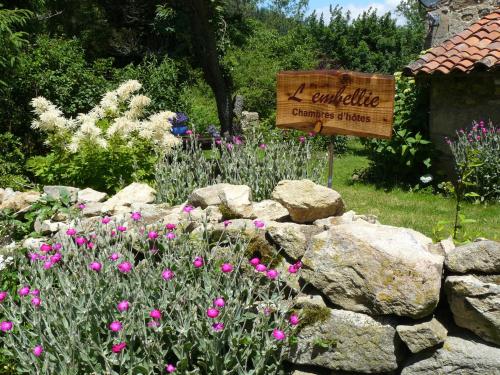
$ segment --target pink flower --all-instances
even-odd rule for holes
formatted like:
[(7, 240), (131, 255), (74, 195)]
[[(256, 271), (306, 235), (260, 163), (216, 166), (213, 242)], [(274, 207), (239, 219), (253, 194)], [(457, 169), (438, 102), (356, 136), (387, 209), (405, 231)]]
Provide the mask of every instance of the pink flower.
[(237, 136), (233, 137), (233, 140), (236, 145), (239, 145), (243, 143), (241, 137)]
[(0, 302), (2, 302), (7, 298), (8, 294), (6, 291), (0, 291)]
[(31, 300), (31, 304), (35, 307), (39, 307), (41, 304), (41, 299), (38, 297), (33, 297)]
[(225, 228), (226, 228), (231, 224), (233, 223), (229, 220), (224, 220), (224, 221), (223, 223)]
[(172, 223), (167, 223), (166, 225), (166, 229), (170, 231), (174, 230), (176, 229), (176, 225)]
[(129, 273), (132, 269), (133, 267), (131, 263), (127, 261), (120, 263), (118, 266), (119, 271), (123, 273)]
[(317, 134), (313, 131), (311, 131), (308, 133), (309, 137), (313, 137)]
[(259, 148), (265, 150), (267, 147), (267, 145), (263, 143), (259, 145)]
[(294, 264), (294, 267), (298, 269), (302, 268), (303, 264), (300, 260), (298, 261)]
[(124, 301), (120, 301), (117, 305), (117, 308), (119, 312), (123, 312), (128, 310), (130, 308), (130, 304), (129, 301), (125, 300), (122, 300)]
[(77, 237), (75, 241), (78, 246), (80, 246), (84, 245), (87, 241), (84, 237)]
[(43, 351), (43, 347), (40, 345), (38, 345), (34, 347), (32, 351), (33, 353), (36, 357), (40, 357)]
[(260, 264), (260, 259), (256, 257), (253, 258), (249, 260), (251, 261), (249, 261), (251, 265), (255, 267), (256, 266), (259, 264)]
[(40, 291), (39, 289), (35, 289), (31, 291), (31, 295), (35, 296), (39, 296), (40, 295)]
[(259, 229), (264, 227), (265, 225), (265, 223), (263, 221), (259, 220), (254, 220), (254, 222), (253, 222), (256, 228), (260, 228)]
[(59, 253), (57, 253), (53, 255), (48, 259), (54, 264), (55, 264), (61, 261), (62, 257), (63, 256)]
[(113, 353), (119, 353), (124, 349), (126, 348), (126, 344), (125, 342), (121, 342), (121, 343), (113, 345), (112, 348)]
[(167, 281), (173, 279), (175, 275), (174, 276), (174, 272), (170, 269), (164, 269), (162, 273), (162, 278)]
[(109, 329), (114, 332), (118, 332), (122, 330), (122, 323), (119, 321), (114, 321), (109, 324)]
[(193, 134), (192, 130), (187, 130), (186, 133), (188, 135), (192, 135)]
[(118, 226), (117, 229), (119, 232), (124, 232), (128, 229), (124, 226)]
[(47, 270), (53, 267), (54, 263), (53, 264), (50, 260), (45, 262), (44, 262), (43, 267), (46, 271)]
[(40, 251), (44, 252), (48, 252), (52, 250), (52, 246), (48, 244), (45, 244), (45, 243), (40, 246)]
[(111, 237), (115, 237), (116, 235), (116, 231), (115, 230), (111, 230)]
[(112, 260), (110, 261), (115, 261), (119, 259), (121, 255), (119, 253), (113, 252), (109, 257), (108, 259)]
[(160, 325), (161, 324), (157, 321), (154, 320), (149, 322), (148, 321), (147, 326), (152, 328), (153, 327), (159, 327)]
[(294, 274), (298, 272), (298, 270), (294, 265), (290, 265), (288, 268), (288, 272), (292, 274)]
[(10, 321), (4, 321), (0, 323), (0, 331), (5, 332), (12, 330), (13, 326), (13, 323)]
[(53, 250), (57, 251), (61, 249), (62, 248), (62, 244), (61, 243), (57, 243), (52, 246)]
[(267, 271), (267, 277), (272, 280), (275, 280), (278, 276), (278, 271), (274, 270), (275, 269), (271, 269)]
[(87, 206), (85, 204), (81, 203), (79, 205), (78, 203), (78, 207), (81, 211), (82, 210)]
[(23, 297), (24, 296), (28, 295), (30, 293), (30, 289), (29, 286), (25, 286), (21, 288), (20, 288), (18, 292), (19, 296)]
[(305, 141), (305, 137), (304, 136), (300, 136), (299, 139), (299, 141), (300, 143), (304, 143)]
[(258, 264), (255, 268), (256, 271), (261, 272), (266, 272), (267, 268), (264, 264)]
[(150, 312), (150, 317), (154, 319), (159, 320), (162, 318), (162, 315), (160, 311), (161, 310), (155, 309)]
[(204, 263), (202, 258), (200, 257), (196, 257), (193, 262), (193, 264), (195, 268), (199, 268), (203, 266)]
[(275, 328), (273, 331), (273, 335), (276, 340), (280, 341), (285, 339), (286, 337), (284, 331), (280, 330)]
[(222, 141), (221, 139), (216, 139), (215, 141), (216, 145), (221, 145)]
[(194, 207), (190, 205), (186, 205), (185, 207), (184, 205), (183, 212), (188, 213), (190, 213), (194, 208)]
[(108, 224), (111, 220), (110, 218), (106, 216), (107, 217), (102, 218), (101, 221), (102, 224)]
[(166, 237), (168, 238), (166, 239), (172, 240), (176, 238), (176, 237), (175, 233), (171, 232), (170, 232), (168, 233), (167, 233)]
[(224, 324), (221, 322), (217, 322), (212, 325), (213, 330), (217, 332), (222, 331), (224, 328)]
[(141, 213), (139, 212), (133, 212), (131, 215), (132, 220), (137, 221), (139, 221), (142, 217)]
[(223, 298), (220, 297), (215, 299), (213, 304), (215, 305), (213, 306), (220, 307), (218, 308), (223, 307), (225, 306), (225, 302)]
[(219, 314), (219, 310), (218, 310), (215, 308), (210, 308), (208, 309), (207, 309), (206, 313), (209, 318), (216, 318)]
[(101, 263), (95, 261), (93, 262), (89, 265), (89, 267), (90, 269), (96, 272), (100, 272), (102, 268), (102, 267)]
[(226, 146), (229, 151), (233, 150), (234, 147), (232, 143), (228, 143)]
[(221, 265), (221, 271), (224, 273), (229, 273), (233, 271), (233, 266), (229, 263), (225, 263)]
[(165, 368), (167, 372), (168, 373), (172, 373), (176, 371), (176, 369), (173, 364), (167, 364), (166, 368)]
[(294, 314), (292, 314), (289, 319), (290, 324), (294, 326), (298, 325), (300, 323), (300, 319), (299, 319), (298, 315)]
[(69, 228), (66, 232), (66, 233), (68, 236), (72, 236), (76, 234), (77, 233), (76, 229), (72, 228)]
[(154, 240), (158, 238), (158, 233), (155, 231), (150, 231), (148, 234), (148, 238), (152, 240)]

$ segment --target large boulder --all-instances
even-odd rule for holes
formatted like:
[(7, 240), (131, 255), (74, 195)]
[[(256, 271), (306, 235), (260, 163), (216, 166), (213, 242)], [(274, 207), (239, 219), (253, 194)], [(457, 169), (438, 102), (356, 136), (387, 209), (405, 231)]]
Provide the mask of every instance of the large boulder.
[(120, 207), (130, 207), (132, 203), (153, 203), (156, 195), (156, 191), (148, 185), (143, 183), (132, 183), (117, 193), (112, 197), (105, 201), (102, 208), (102, 213), (114, 213), (120, 211), (128, 211), (125, 209), (120, 209)]
[(458, 337), (448, 336), (443, 346), (436, 351), (431, 353), (421, 353), (410, 359), (403, 369), (400, 375), (446, 375), (450, 374), (457, 375), (500, 375), (500, 348), (487, 345), (483, 343)]
[(383, 225), (356, 222), (356, 223), (338, 225), (313, 237), (312, 242), (302, 259), (304, 266), (302, 276), (325, 295), (331, 302), (348, 310), (373, 314), (392, 314), (420, 318), (431, 314), (439, 301), (443, 263), (443, 257), (428, 252), (427, 248), (433, 241), (414, 230)]
[(289, 215), (289, 211), (278, 202), (271, 200), (264, 200), (253, 204), (252, 208), (253, 210), (252, 214), (253, 218), (258, 218), (262, 220), (281, 221), (285, 220)]
[(25, 192), (17, 192), (8, 195), (6, 199), (4, 199), (0, 205), (0, 210), (8, 209), (17, 212), (25, 209), (35, 202), (40, 198), (41, 194), (35, 191), (29, 191)]
[(400, 343), (397, 338), (395, 327), (392, 321), (385, 319), (376, 319), (367, 315), (349, 311), (323, 308), (330, 312), (326, 316), (311, 325), (307, 325), (300, 330), (297, 335), (297, 344), (291, 346), (288, 360), (296, 364), (310, 364), (324, 367), (334, 370), (353, 371), (365, 373), (377, 373), (395, 370), (398, 366), (397, 354)]
[(288, 210), (293, 221), (299, 223), (311, 223), (318, 219), (326, 218), (332, 216), (342, 215), (344, 211), (344, 203), (339, 193), (329, 188), (316, 184), (309, 180), (283, 180), (278, 183), (272, 194), (272, 198), (280, 203)]
[(79, 188), (68, 186), (54, 186), (48, 185), (43, 187), (43, 191), (47, 197), (58, 200), (64, 195), (66, 195), (69, 197), (70, 201), (74, 203), (77, 202), (78, 196)]
[(474, 242), (461, 246), (455, 248), (446, 254), (445, 263), (446, 268), (451, 272), (460, 273), (474, 272), (500, 274), (500, 242), (488, 240), (484, 240), (482, 241)]
[(107, 195), (106, 193), (97, 191), (93, 189), (89, 188), (88, 188), (78, 191), (77, 199), (78, 197), (78, 202), (86, 203), (91, 202), (102, 202), (106, 199)]
[(268, 225), (266, 229), (269, 239), (278, 249), (283, 251), (291, 258), (295, 260), (301, 258), (304, 254), (311, 236), (318, 233), (320, 229), (314, 226), (304, 225), (293, 223), (279, 223), (273, 222)]
[(461, 327), (468, 329), (487, 341), (500, 345), (500, 277), (490, 276), (469, 276), (448, 276), (445, 282), (445, 289), (450, 307), (456, 324)]
[(433, 318), (432, 320), (418, 324), (412, 325), (400, 325), (396, 328), (399, 336), (408, 347), (412, 353), (416, 353), (443, 343), (447, 336), (447, 330), (437, 319)]
[(192, 205), (196, 207), (206, 208), (208, 206), (218, 206), (233, 198), (241, 201), (242, 202), (250, 204), (251, 198), (251, 188), (245, 185), (234, 185), (225, 183), (221, 183), (197, 189), (192, 192), (187, 201)]

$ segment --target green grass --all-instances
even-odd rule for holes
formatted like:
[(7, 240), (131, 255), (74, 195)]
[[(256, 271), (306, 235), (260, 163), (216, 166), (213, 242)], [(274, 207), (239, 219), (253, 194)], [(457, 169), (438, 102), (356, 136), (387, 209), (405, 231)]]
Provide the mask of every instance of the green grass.
[[(342, 196), (348, 209), (360, 214), (375, 214), (381, 223), (390, 225), (408, 227), (423, 233), (429, 237), (433, 237), (433, 229), (439, 221), (446, 220), (451, 221), (454, 216), (454, 200), (443, 196), (426, 192), (411, 192), (396, 188), (389, 191), (367, 184), (358, 182), (353, 184), (350, 179), (354, 171), (368, 166), (368, 159), (362, 153), (362, 147), (357, 141), (351, 140), (349, 144), (348, 152), (335, 159), (334, 168), (333, 189), (339, 192)], [(474, 219), (477, 223), (469, 224), (465, 229), (474, 237), (483, 237), (500, 240), (500, 204), (464, 204), (463, 211), (467, 218)]]

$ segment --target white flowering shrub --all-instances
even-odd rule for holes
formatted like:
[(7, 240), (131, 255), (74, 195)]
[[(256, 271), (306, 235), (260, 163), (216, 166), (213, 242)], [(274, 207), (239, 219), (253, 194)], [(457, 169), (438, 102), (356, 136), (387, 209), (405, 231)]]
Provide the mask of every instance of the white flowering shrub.
[(98, 104), (86, 114), (80, 114), (75, 118), (66, 118), (61, 110), (47, 99), (42, 97), (34, 98), (31, 103), (36, 117), (32, 123), (32, 127), (44, 133), (47, 138), (45, 143), (52, 150), (48, 155), (28, 160), (28, 168), (45, 184), (61, 183), (77, 186), (88, 186), (107, 191), (114, 190), (133, 180), (151, 178), (152, 168), (159, 155), (164, 155), (181, 143), (171, 132), (172, 123), (177, 115), (173, 112), (163, 111), (147, 116), (147, 108), (151, 102), (151, 98), (138, 93), (142, 86), (137, 80), (129, 80), (120, 85), (117, 89), (106, 93)]
[[(266, 375), (278, 373), (285, 346), (299, 323), (299, 317), (291, 311), (283, 283), (286, 277), (297, 277), (301, 264), (290, 266), (288, 274), (282, 274), (246, 253), (246, 242), (239, 240), (212, 243), (208, 231), (195, 238), (171, 223), (164, 227), (153, 226), (145, 230), (141, 223), (141, 215), (136, 212), (132, 214), (133, 224), (126, 227), (104, 218), (92, 231), (83, 233), (70, 228), (59, 242), (43, 244), (38, 251), (16, 260), (20, 281), (17, 293), (0, 290), (0, 344), (19, 372), (43, 374), (225, 374)], [(265, 222), (255, 221), (255, 231), (263, 230)], [(188, 205), (182, 215), (190, 215)]]

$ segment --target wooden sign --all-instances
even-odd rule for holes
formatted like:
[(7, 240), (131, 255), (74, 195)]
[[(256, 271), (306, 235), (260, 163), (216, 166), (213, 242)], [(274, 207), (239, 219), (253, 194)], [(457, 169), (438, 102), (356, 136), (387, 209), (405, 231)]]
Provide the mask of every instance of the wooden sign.
[(322, 134), (333, 134), (354, 135), (363, 137), (390, 138), (392, 133), (395, 87), (395, 81), (393, 76), (342, 71), (324, 70), (316, 71), (289, 71), (277, 73), (277, 114), (276, 123), (278, 127), (318, 132)]

